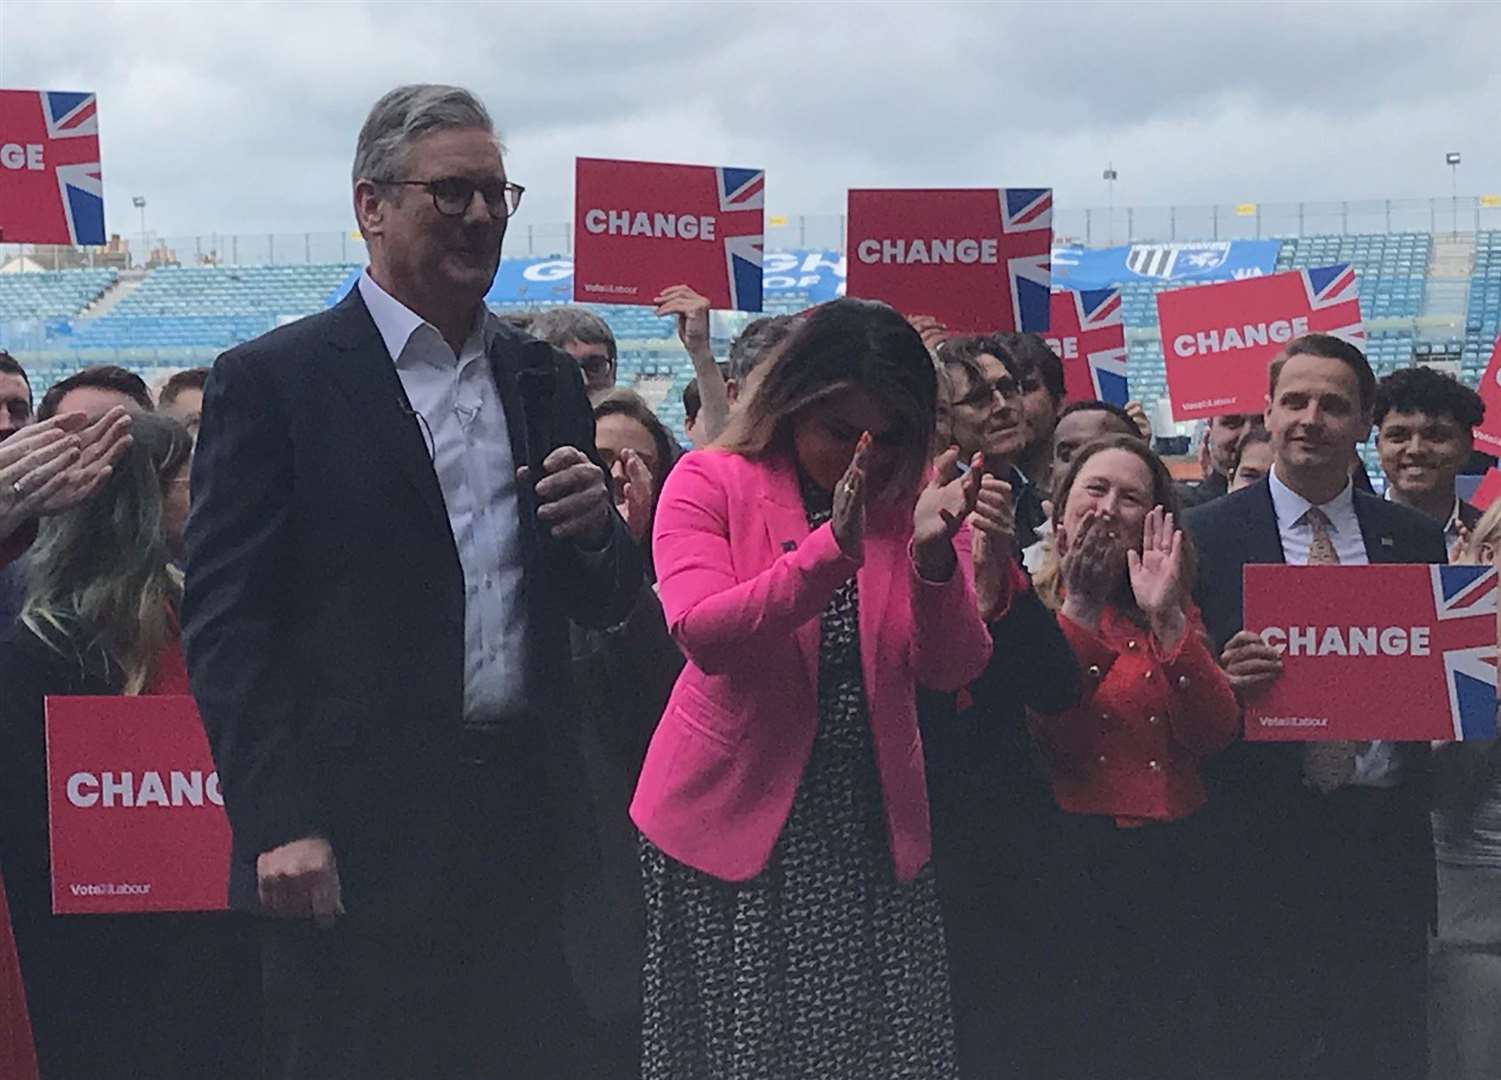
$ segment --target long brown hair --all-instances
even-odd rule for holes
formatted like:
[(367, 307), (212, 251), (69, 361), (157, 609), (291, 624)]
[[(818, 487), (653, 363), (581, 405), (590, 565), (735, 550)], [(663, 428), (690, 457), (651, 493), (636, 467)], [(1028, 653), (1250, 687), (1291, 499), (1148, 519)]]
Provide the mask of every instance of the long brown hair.
[(193, 439), (182, 425), (165, 416), (141, 413), (131, 419), (132, 442), (99, 494), (77, 507), (44, 520), (30, 562), (27, 598), (22, 613), (22, 623), (61, 656), (78, 658), (84, 670), (102, 674), (116, 693), (139, 694), (150, 680), (161, 651), (173, 632), (174, 611), (181, 599), (181, 574), (172, 567), (163, 525), (164, 487), (188, 464)]
[(935, 367), (919, 335), (897, 311), (882, 303), (842, 298), (813, 309), (767, 361), (765, 373), (748, 403), (737, 412), (715, 446), (753, 458), (790, 450), (792, 424), (806, 409), (842, 389), (859, 386), (870, 393), (893, 414), (902, 436), (901, 456), (892, 474), (891, 495), (914, 493), (926, 472), (935, 423), (937, 389)]
[[(1034, 577), (1034, 584), (1039, 596), (1050, 608), (1059, 609), (1063, 602), (1062, 560), (1058, 548), (1059, 531), (1071, 492), (1085, 463), (1098, 454), (1110, 450), (1120, 450), (1132, 454), (1145, 464), (1152, 478), (1152, 502), (1174, 515), (1175, 524), (1181, 527), (1181, 505), (1171, 473), (1159, 457), (1138, 435), (1110, 434), (1090, 442), (1076, 452), (1066, 471), (1056, 484), (1053, 492), (1052, 534), (1047, 540), (1043, 562)], [(1183, 550), (1182, 598), (1187, 601), (1196, 576), (1196, 556), (1193, 546), (1185, 532)], [(1118, 590), (1117, 604), (1133, 618), (1143, 622), (1144, 616), (1137, 608), (1128, 582), (1123, 582), (1124, 590)]]

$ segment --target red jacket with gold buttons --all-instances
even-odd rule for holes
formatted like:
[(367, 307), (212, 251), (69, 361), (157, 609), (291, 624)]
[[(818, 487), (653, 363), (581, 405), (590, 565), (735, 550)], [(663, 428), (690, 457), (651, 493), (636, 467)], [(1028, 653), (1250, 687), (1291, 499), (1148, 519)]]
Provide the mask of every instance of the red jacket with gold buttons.
[(1032, 734), (1048, 767), (1055, 799), (1066, 812), (1114, 816), (1120, 826), (1183, 819), (1203, 806), (1207, 798), (1200, 774), (1200, 762), (1228, 747), (1240, 730), (1240, 711), (1227, 680), (1210, 651), (1198, 611), (1189, 604), (1185, 634), (1172, 654), (1163, 657), (1152, 634), (1112, 605), (1102, 614), (1098, 632), (1091, 632), (1059, 612), (1058, 622), (1081, 664), (1083, 689), (1079, 705), (1064, 714), (1031, 717)]

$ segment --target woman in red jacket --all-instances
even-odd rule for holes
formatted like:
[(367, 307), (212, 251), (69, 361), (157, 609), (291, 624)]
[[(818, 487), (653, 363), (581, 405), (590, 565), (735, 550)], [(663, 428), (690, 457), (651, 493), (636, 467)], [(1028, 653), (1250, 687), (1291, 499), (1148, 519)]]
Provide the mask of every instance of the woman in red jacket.
[(1082, 448), (1056, 489), (1053, 515), (1055, 546), (1038, 577), (1039, 593), (1058, 610), (1058, 620), (1083, 668), (1083, 695), (1077, 707), (1057, 716), (1033, 716), (1032, 731), (1066, 820), (1069, 845), (1078, 856), (1076, 887), (1059, 901), (1070, 906), (1077, 932), (1068, 958), (1077, 977), (1080, 1022), (1072, 1075), (1147, 1080), (1203, 1076), (1198, 1045), (1206, 1027), (1194, 1017), (1208, 1014), (1193, 976), (1206, 951), (1194, 945), (1207, 926), (1200, 832), (1192, 816), (1207, 802), (1200, 765), (1236, 738), (1239, 708), (1212, 653), (1190, 596), (1193, 560), (1189, 542), (1175, 524), (1175, 490), (1166, 467), (1141, 439), (1113, 435)]

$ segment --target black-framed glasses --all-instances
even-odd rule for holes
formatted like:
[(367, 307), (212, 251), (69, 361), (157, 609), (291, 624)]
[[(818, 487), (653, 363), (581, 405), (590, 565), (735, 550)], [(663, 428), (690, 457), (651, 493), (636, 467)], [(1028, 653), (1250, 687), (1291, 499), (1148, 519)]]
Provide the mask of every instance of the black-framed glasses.
[(375, 181), (379, 183), (421, 187), (431, 195), (436, 211), (445, 216), (455, 217), (464, 215), (472, 203), (475, 193), (480, 193), (492, 218), (498, 220), (511, 217), (518, 210), (525, 187), (505, 180), (478, 182), (462, 177), (443, 177), (431, 180), (411, 180), (391, 179)]

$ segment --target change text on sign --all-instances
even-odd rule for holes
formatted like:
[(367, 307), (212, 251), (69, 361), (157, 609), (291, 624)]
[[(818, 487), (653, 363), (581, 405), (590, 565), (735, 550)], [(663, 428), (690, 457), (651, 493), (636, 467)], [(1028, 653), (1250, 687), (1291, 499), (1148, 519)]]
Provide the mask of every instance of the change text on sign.
[(856, 254), (860, 262), (867, 264), (927, 265), (946, 264), (998, 264), (998, 240), (994, 238), (970, 239), (888, 239), (878, 240), (873, 238), (860, 241)]
[(1262, 640), (1279, 652), (1291, 656), (1402, 656), (1425, 657), (1431, 655), (1431, 628), (1423, 626), (1408, 627), (1339, 627), (1293, 626), (1288, 628), (1269, 627), (1261, 631)]
[(0, 147), (0, 168), (11, 170), (44, 171), (43, 148), (41, 144), (2, 143)]
[(585, 227), (591, 234), (673, 239), (715, 241), (716, 221), (713, 216), (624, 210), (606, 210), (597, 208), (588, 210), (585, 215)]
[(1181, 334), (1173, 339), (1172, 347), (1175, 356), (1186, 357), (1236, 350), (1252, 346), (1285, 343), (1308, 332), (1308, 319), (1304, 315), (1288, 319), (1229, 327), (1222, 330), (1199, 331), (1195, 334)]

